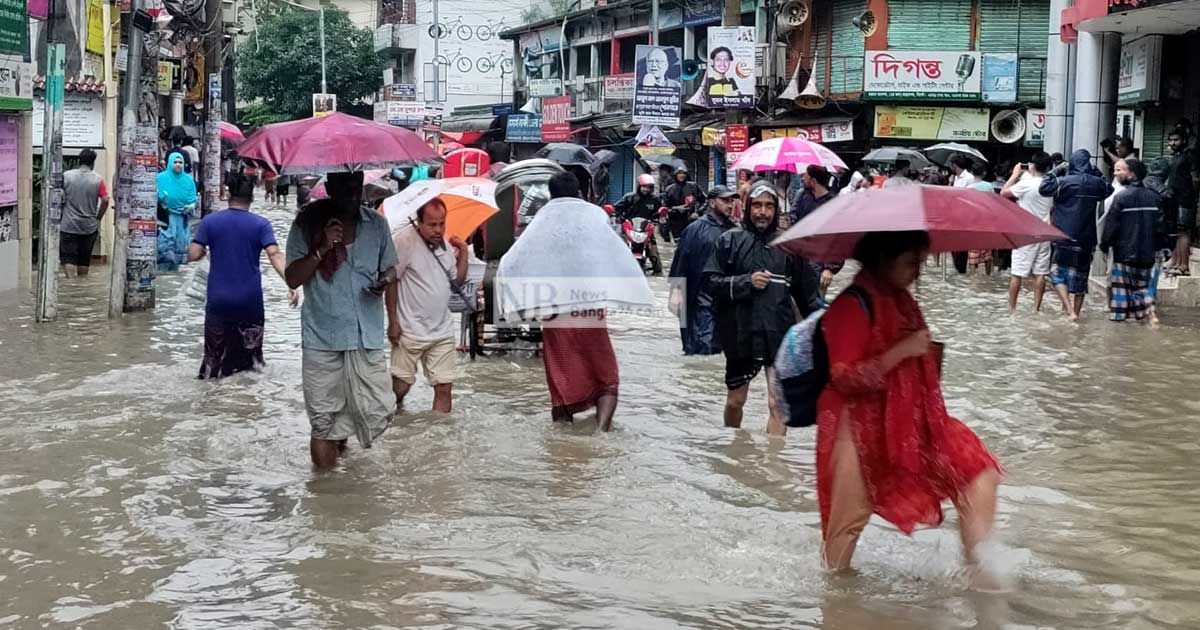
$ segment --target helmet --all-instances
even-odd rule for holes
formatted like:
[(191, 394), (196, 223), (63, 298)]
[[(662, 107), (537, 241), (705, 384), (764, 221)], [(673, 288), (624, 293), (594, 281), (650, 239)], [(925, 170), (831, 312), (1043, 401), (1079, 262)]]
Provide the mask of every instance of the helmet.
[(647, 186), (655, 186), (655, 181), (653, 176), (649, 174), (642, 174), (637, 177), (636, 183), (638, 187)]
[(685, 165), (683, 166), (679, 166), (675, 171), (676, 174), (682, 173), (687, 174), (689, 173), (689, 168)]

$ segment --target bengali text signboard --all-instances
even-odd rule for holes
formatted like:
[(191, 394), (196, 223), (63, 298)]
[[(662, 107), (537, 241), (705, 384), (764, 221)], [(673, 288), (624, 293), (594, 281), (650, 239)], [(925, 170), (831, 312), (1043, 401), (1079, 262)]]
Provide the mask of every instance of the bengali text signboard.
[(981, 92), (981, 82), (980, 53), (969, 51), (867, 51), (864, 60), (864, 98), (879, 100), (979, 100)]

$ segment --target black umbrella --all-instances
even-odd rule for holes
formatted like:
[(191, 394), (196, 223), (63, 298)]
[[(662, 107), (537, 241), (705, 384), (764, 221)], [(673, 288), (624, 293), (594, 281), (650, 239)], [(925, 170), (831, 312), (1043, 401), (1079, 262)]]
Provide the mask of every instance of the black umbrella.
[(595, 157), (586, 147), (573, 143), (549, 143), (535, 154), (535, 158), (541, 158), (550, 160), (564, 166), (572, 165), (586, 167), (591, 167), (595, 161)]
[(683, 160), (675, 156), (659, 154), (652, 154), (643, 157), (644, 161), (650, 164), (667, 167), (674, 171), (682, 168), (686, 169), (687, 165)]

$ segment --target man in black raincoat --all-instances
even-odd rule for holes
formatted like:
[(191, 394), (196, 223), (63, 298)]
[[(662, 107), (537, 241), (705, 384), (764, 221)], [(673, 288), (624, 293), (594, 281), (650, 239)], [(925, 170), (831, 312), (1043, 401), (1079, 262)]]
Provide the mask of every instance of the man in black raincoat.
[[(704, 270), (705, 285), (716, 306), (718, 332), (726, 359), (725, 379), (728, 390), (724, 418), (726, 427), (739, 428), (741, 424), (750, 381), (765, 367), (770, 371), (777, 351), (788, 328), (797, 322), (797, 315), (806, 316), (820, 307), (817, 277), (808, 261), (769, 246), (779, 234), (780, 193), (769, 181), (757, 180), (750, 184), (745, 197), (743, 223), (719, 237), (713, 256)], [(776, 404), (774, 390), (768, 379), (769, 415), (768, 434), (782, 436), (786, 430)]]
[(677, 240), (681, 237), (684, 230), (693, 220), (703, 204), (705, 197), (699, 186), (688, 179), (689, 173), (686, 167), (680, 167), (674, 172), (675, 181), (664, 190), (663, 197), (664, 204), (668, 209), (668, 228), (673, 238)]
[(735, 226), (729, 217), (733, 209), (737, 193), (724, 186), (716, 186), (708, 193), (707, 213), (682, 231), (670, 270), (671, 284), (670, 309), (678, 316), (682, 314), (680, 330), (684, 355), (711, 355), (721, 352), (721, 345), (716, 333), (716, 323), (712, 296), (704, 288), (703, 271), (714, 253), (719, 237)]

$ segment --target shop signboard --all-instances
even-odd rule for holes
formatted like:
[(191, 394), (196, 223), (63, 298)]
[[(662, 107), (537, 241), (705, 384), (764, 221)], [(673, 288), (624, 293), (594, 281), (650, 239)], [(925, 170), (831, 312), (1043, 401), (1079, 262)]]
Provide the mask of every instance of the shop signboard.
[(634, 99), (635, 85), (635, 79), (633, 74), (623, 74), (604, 77), (604, 100), (628, 101)]
[(385, 87), (385, 99), (393, 101), (414, 101), (417, 95), (415, 83), (393, 83)]
[(671, 155), (676, 149), (675, 145), (670, 141), (659, 127), (651, 125), (643, 125), (636, 137), (635, 149), (640, 155), (644, 157), (652, 155)]
[(632, 120), (634, 124), (657, 125), (672, 128), (678, 127), (680, 123), (680, 108), (682, 99), (681, 68), (681, 52), (679, 48), (667, 46), (637, 45), (635, 51), (636, 65)]
[(427, 113), (425, 104), (420, 102), (388, 101), (386, 105), (386, 122), (391, 125), (415, 128), (422, 126)]
[(982, 54), (982, 75), (981, 84), (982, 98), (983, 102), (1000, 103), (1014, 103), (1017, 99), (1018, 65), (1018, 55), (1014, 53)]
[(103, 18), (103, 0), (87, 0), (87, 20), (86, 51), (102, 56), (104, 52), (105, 26)]
[(492, 105), (491, 111), (493, 116), (505, 116), (509, 115), (513, 113), (513, 106), (510, 104), (506, 104), (504, 105)]
[[(67, 93), (64, 98), (63, 107), (62, 140), (63, 146), (69, 148), (103, 148), (104, 99), (89, 94)], [(33, 146), (41, 147), (43, 143), (44, 107), (43, 102), (40, 98), (35, 100), (33, 111)]]
[(748, 125), (738, 124), (728, 125), (726, 129), (726, 148), (728, 153), (734, 153), (739, 154), (745, 151), (749, 148), (749, 130)]
[(542, 116), (527, 114), (523, 115), (510, 115), (507, 120), (506, 141), (510, 143), (541, 143)]
[(826, 143), (853, 140), (853, 129), (850, 121), (829, 123), (782, 128), (765, 128), (760, 131), (763, 140), (782, 137), (796, 137), (819, 143)]
[(694, 26), (718, 22), (722, 19), (723, 4), (722, 0), (692, 0), (685, 3), (683, 11), (683, 24), (686, 26)]
[(17, 110), (28, 110), (32, 108), (32, 65), (24, 61), (22, 55), (0, 55), (0, 109)]
[(707, 68), (695, 94), (688, 100), (689, 104), (712, 109), (753, 109), (755, 98), (755, 68), (756, 36), (754, 27), (709, 27), (707, 31)]
[(1046, 124), (1046, 117), (1044, 109), (1029, 109), (1026, 113), (1026, 132), (1024, 140), (1024, 145), (1028, 147), (1042, 147), (1044, 143), (1045, 130)]
[[(0, 0), (0, 54), (10, 54), (19, 56), (23, 59), (30, 53), (29, 46), (29, 22), (27, 16), (29, 8), (25, 0)], [(44, 48), (40, 52), (44, 54)], [(42, 11), (46, 12), (43, 7)]]
[(1148, 101), (1155, 101), (1159, 99), (1160, 73), (1162, 62), (1162, 36), (1150, 35), (1122, 44), (1118, 73), (1118, 82), (1117, 91), (1119, 104), (1130, 105)]
[(866, 99), (881, 100), (979, 100), (981, 92), (981, 82), (980, 53), (971, 51), (866, 51), (864, 59), (864, 94)]
[(542, 142), (557, 142), (568, 141), (571, 137), (571, 133), (569, 120), (571, 108), (571, 95), (552, 97), (543, 99), (542, 108), (542, 122), (540, 138)]
[(875, 111), (874, 137), (883, 138), (957, 141), (989, 141), (989, 108), (926, 107), (904, 106), (876, 106)]
[(562, 82), (558, 79), (531, 79), (528, 81), (529, 91), (529, 96), (534, 97), (552, 97), (562, 94)]
[(157, 86), (157, 92), (162, 95), (166, 95), (181, 89), (181, 74), (182, 76), (180, 61), (173, 59), (160, 59), (158, 63)]

